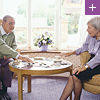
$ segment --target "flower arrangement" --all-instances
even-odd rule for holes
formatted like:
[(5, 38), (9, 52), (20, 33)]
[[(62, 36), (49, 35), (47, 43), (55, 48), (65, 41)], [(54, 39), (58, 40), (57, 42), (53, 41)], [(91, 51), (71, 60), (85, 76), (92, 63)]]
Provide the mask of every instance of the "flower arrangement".
[(46, 32), (34, 40), (34, 45), (40, 47), (44, 45), (49, 45), (53, 44), (52, 38), (52, 34), (51, 34), (47, 32)]

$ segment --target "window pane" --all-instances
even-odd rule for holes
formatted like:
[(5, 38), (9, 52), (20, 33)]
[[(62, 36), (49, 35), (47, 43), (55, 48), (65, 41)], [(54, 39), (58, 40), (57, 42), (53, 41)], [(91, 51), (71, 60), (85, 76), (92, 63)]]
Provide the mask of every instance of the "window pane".
[(26, 11), (27, 7), (27, 0), (9, 0), (11, 1), (7, 0), (3, 0), (3, 15), (7, 15), (5, 14), (13, 16), (15, 19), (16, 24), (15, 27), (15, 31), (16, 39), (19, 47), (19, 44), (21, 46), (26, 44), (27, 43), (26, 39), (27, 41), (26, 35), (27, 37), (27, 32), (26, 28), (27, 24), (27, 19), (26, 21), (27, 18), (26, 13), (27, 9)]
[(77, 34), (78, 30), (78, 25), (80, 14), (79, 13), (75, 13), (77, 14), (66, 15), (68, 19), (68, 32), (69, 36), (71, 34)]
[(55, 23), (56, 9), (56, 0), (32, 0), (32, 47), (38, 49), (38, 47), (34, 47), (34, 42), (33, 44), (34, 41), (33, 40), (42, 34), (46, 32), (48, 32), (52, 34), (54, 37), (55, 31), (54, 33), (55, 29), (54, 31), (55, 27)]
[(55, 1), (57, 0), (32, 0), (32, 26), (35, 27), (33, 26), (38, 27), (39, 27), (43, 26), (41, 27), (45, 26), (43, 27), (48, 26), (54, 26), (55, 15), (56, 11), (55, 13), (55, 6), (56, 8), (55, 4), (56, 2)]
[[(62, 37), (61, 40), (61, 47), (62, 45), (61, 49), (68, 49), (72, 48), (70, 49), (74, 48), (77, 48), (79, 45), (79, 40), (78, 36), (79, 38), (78, 30), (78, 26), (80, 15), (81, 3), (80, 3), (81, 1), (79, 0), (62, 0), (61, 13), (61, 34), (62, 32), (61, 37)], [(68, 4), (68, 1), (69, 1), (70, 4)]]

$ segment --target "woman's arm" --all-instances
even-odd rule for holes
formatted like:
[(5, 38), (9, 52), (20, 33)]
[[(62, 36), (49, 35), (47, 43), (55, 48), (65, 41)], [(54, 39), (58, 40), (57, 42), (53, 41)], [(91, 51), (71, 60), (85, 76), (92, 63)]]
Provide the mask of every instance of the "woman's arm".
[(95, 56), (96, 57), (94, 57), (89, 61), (88, 61), (87, 65), (88, 64), (91, 69), (95, 68), (96, 66), (100, 65), (100, 48), (99, 48)]
[(76, 55), (78, 55), (84, 52), (89, 50), (88, 45), (89, 47), (89, 42), (91, 37), (88, 35), (85, 41), (82, 46), (81, 48), (80, 46), (80, 48), (76, 50)]

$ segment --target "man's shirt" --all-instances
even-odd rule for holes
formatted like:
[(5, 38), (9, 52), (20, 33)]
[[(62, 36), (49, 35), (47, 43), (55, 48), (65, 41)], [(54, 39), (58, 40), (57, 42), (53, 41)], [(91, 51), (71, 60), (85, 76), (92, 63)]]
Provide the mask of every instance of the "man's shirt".
[(15, 36), (13, 32), (7, 34), (4, 30), (2, 26), (0, 26), (0, 58), (3, 58), (5, 56), (15, 58), (18, 56), (18, 52), (16, 52), (16, 50), (17, 44), (16, 46)]

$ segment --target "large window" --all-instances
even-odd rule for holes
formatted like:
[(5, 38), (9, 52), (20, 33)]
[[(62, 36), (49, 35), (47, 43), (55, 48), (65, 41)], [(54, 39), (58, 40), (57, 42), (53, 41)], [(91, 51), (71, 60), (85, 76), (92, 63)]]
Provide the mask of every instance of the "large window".
[(26, 15), (27, 11), (27, 0), (9, 0), (11, 1), (7, 0), (3, 0), (2, 2), (3, 4), (2, 8), (3, 6), (3, 12), (2, 16), (6, 15), (10, 15), (14, 17), (15, 19), (16, 24), (15, 25), (15, 31), (16, 39), (19, 47), (20, 45), (20, 47), (23, 46), (23, 47), (27, 45), (27, 13)]
[(81, 0), (62, 0), (61, 11), (61, 35), (62, 33), (61, 38), (61, 42), (60, 42), (61, 44), (60, 49), (74, 49), (74, 48), (76, 49), (79, 45), (79, 37), (80, 39), (79, 35), (80, 36), (78, 32), (78, 25), (80, 17), (81, 5)]
[(38, 37), (36, 36), (39, 36), (44, 33), (47, 32), (52, 33), (52, 34), (54, 38), (55, 32), (55, 25), (56, 11), (56, 0), (42, 0), (40, 3), (40, 0), (32, 0), (31, 7), (32, 24), (31, 28), (32, 26), (32, 37), (31, 35), (32, 39), (30, 40), (32, 40), (31, 44), (32, 43), (31, 47), (32, 45), (32, 48), (35, 48), (33, 43), (34, 43), (33, 39)]
[[(77, 40), (78, 32), (78, 25), (79, 21), (81, 4), (81, 0), (0, 0), (2, 4), (2, 9), (1, 7), (0, 11), (2, 11), (2, 14), (0, 14), (0, 17), (9, 14), (15, 17), (16, 24), (15, 28), (15, 32), (16, 38), (18, 45), (19, 48), (27, 49), (31, 49), (38, 50), (39, 48), (34, 46), (33, 41), (36, 37), (46, 32), (52, 33), (53, 37), (54, 44), (52, 48), (49, 47), (49, 49), (53, 49), (62, 50), (75, 47), (78, 47), (78, 38)], [(73, 37), (74, 39), (76, 42), (73, 41)], [(73, 43), (73, 44), (70, 43), (74, 42)]]

